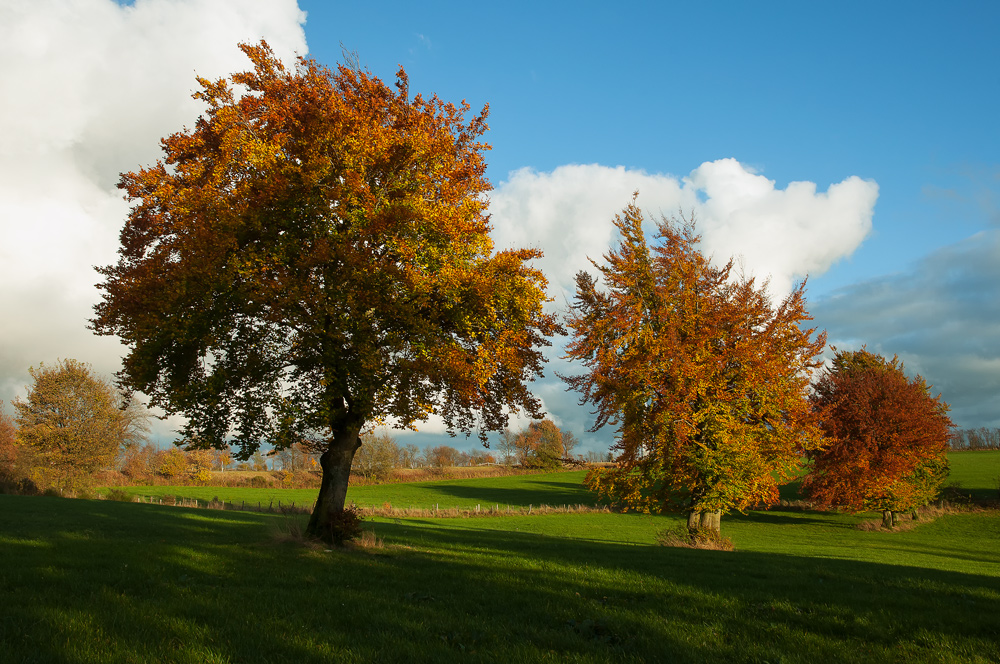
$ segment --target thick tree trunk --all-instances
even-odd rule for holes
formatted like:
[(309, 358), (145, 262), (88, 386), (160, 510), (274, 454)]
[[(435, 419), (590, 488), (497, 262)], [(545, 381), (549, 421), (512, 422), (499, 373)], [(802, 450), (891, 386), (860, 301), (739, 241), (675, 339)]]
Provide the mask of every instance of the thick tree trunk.
[(701, 512), (693, 511), (688, 513), (688, 527), (689, 531), (693, 531), (700, 528), (701, 520)]
[(705, 512), (701, 513), (700, 528), (704, 530), (709, 530), (713, 532), (717, 535), (720, 534), (721, 522), (721, 511), (714, 511), (712, 512)]
[(319, 459), (322, 470), (322, 480), (318, 499), (306, 530), (307, 535), (327, 541), (331, 540), (329, 527), (331, 515), (344, 509), (352, 464), (355, 453), (361, 445), (360, 434), (362, 423), (345, 426), (335, 437), (328, 448)]
[(895, 522), (894, 513), (890, 510), (883, 510), (882, 528), (890, 528), (894, 526)]

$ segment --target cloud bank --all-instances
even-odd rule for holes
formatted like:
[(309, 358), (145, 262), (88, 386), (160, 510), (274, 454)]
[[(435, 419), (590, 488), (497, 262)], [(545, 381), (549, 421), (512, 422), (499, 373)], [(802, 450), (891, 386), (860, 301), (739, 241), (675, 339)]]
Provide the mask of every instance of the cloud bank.
[(852, 176), (820, 193), (812, 182), (792, 182), (784, 189), (731, 158), (704, 163), (684, 178), (597, 165), (567, 165), (544, 174), (526, 168), (515, 172), (495, 190), (490, 204), (497, 247), (538, 246), (546, 253), (538, 263), (553, 284), (552, 294), (561, 306), (573, 294), (575, 272), (592, 268), (587, 257), (600, 261), (617, 236), (611, 219), (629, 203), (633, 191), (640, 191), (638, 204), (653, 217), (695, 213), (704, 251), (721, 263), (733, 257), (750, 273), (762, 279), (770, 277), (773, 295), (784, 296), (802, 277), (823, 273), (839, 260), (851, 255), (870, 231), (878, 184)]
[(856, 349), (862, 345), (890, 357), (898, 353), (908, 372), (922, 374), (952, 407), (951, 417), (958, 427), (1000, 426), (1000, 241), (1000, 229), (988, 229), (956, 244), (940, 249), (917, 262), (909, 270), (845, 287), (818, 301), (812, 308), (817, 324), (828, 329), (830, 343), (843, 349)]
[(120, 367), (121, 346), (115, 339), (97, 338), (84, 328), (98, 296), (94, 266), (113, 262), (127, 208), (116, 187), (118, 173), (151, 163), (159, 156), (159, 138), (193, 123), (201, 108), (189, 95), (196, 87), (195, 75), (215, 78), (250, 67), (236, 43), (266, 39), (285, 62), (307, 52), (303, 24), (305, 17), (294, 0), (139, 0), (126, 7), (109, 0), (6, 0), (0, 7), (0, 127), (0, 263), (0, 398), (8, 402), (28, 381), (27, 367), (68, 357), (92, 363), (96, 370), (109, 375)]

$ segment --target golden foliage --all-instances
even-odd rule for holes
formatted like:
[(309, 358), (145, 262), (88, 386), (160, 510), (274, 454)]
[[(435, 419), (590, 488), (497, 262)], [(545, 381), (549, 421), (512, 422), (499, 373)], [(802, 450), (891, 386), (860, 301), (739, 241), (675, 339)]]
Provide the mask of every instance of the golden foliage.
[(40, 488), (74, 489), (87, 484), (93, 472), (111, 467), (119, 450), (140, 443), (148, 430), (148, 416), (143, 408), (105, 379), (95, 375), (89, 365), (67, 358), (50, 367), (41, 364), (28, 370), (34, 382), (25, 399), (16, 398), (13, 403), (16, 413), (17, 441), (26, 465), (30, 465), (30, 477)]
[(593, 470), (588, 476), (588, 486), (627, 508), (650, 512), (677, 507), (698, 512), (727, 511), (777, 501), (777, 482), (794, 472), (801, 454), (819, 443), (821, 435), (811, 420), (805, 394), (816, 357), (825, 345), (825, 335), (799, 326), (810, 318), (805, 309), (804, 282), (776, 306), (771, 303), (766, 286), (732, 274), (732, 262), (717, 268), (699, 251), (693, 222), (659, 221), (652, 247), (646, 241), (643, 215), (633, 201), (615, 220), (622, 242), (595, 264), (603, 284), (585, 271), (577, 275), (577, 293), (568, 323), (574, 335), (566, 356), (587, 366), (586, 374), (564, 378), (582, 394), (582, 402), (597, 406), (594, 430), (609, 424), (617, 426), (618, 468)]
[[(128, 385), (150, 395), (154, 404), (187, 417), (186, 435), (218, 448), (233, 442), (240, 460), (248, 459), (264, 439), (279, 448), (308, 443), (321, 457), (324, 473), (346, 478), (360, 433), (368, 422), (383, 420), (406, 427), (435, 414), (454, 432), (502, 430), (511, 408), (539, 415), (540, 404), (525, 383), (540, 374), (547, 337), (562, 330), (553, 316), (544, 312), (546, 279), (529, 262), (541, 254), (535, 249), (494, 250), (489, 231), (484, 133), (488, 108), (468, 119), (469, 107), (412, 94), (402, 68), (393, 87), (361, 69), (342, 65), (332, 70), (304, 57), (289, 71), (264, 43), (240, 45), (254, 69), (214, 81), (199, 79), (198, 97), (208, 108), (192, 128), (163, 138), (164, 161), (123, 175), (119, 185), (133, 204), (121, 236), (118, 264), (101, 268), (103, 298), (91, 323), (97, 333), (118, 335), (130, 348), (121, 377)], [(332, 505), (341, 510), (345, 487), (338, 478)], [(325, 488), (318, 503), (327, 510)]]

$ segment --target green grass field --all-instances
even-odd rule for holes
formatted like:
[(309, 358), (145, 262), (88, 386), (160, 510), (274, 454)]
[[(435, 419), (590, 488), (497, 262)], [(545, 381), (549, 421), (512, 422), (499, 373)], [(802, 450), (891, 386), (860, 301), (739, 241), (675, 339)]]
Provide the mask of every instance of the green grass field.
[(947, 483), (956, 485), (962, 492), (969, 494), (978, 500), (995, 500), (1000, 499), (1000, 452), (994, 451), (966, 451), (949, 454), (950, 473)]
[[(442, 509), (451, 508), (470, 509), (477, 505), (523, 507), (546, 505), (594, 505), (594, 496), (584, 489), (581, 484), (586, 470), (540, 475), (519, 475), (468, 480), (449, 480), (350, 487), (347, 498), (360, 506), (379, 506), (387, 502), (396, 507), (430, 508), (436, 505)], [(151, 486), (121, 487), (133, 495), (158, 498), (167, 495), (188, 499), (208, 501), (216, 497), (227, 502), (265, 507), (283, 505), (312, 506), (317, 496), (317, 489), (262, 489), (215, 487)]]
[[(386, 544), (381, 548), (330, 550), (303, 547), (274, 534), (303, 525), (305, 516), (188, 509), (144, 504), (0, 495), (0, 662), (804, 662), (1000, 662), (1000, 516), (993, 512), (948, 515), (905, 532), (863, 532), (853, 527), (863, 516), (776, 509), (723, 518), (723, 532), (737, 543), (735, 553), (655, 547), (654, 534), (680, 517), (598, 513), (463, 519), (372, 519), (366, 523)], [(579, 473), (488, 479), (425, 488), (427, 500), (448, 496), (486, 502), (487, 495), (533, 504), (577, 502)], [(965, 489), (989, 490), (989, 464), (1000, 470), (1000, 455), (952, 463)], [(402, 495), (418, 504), (416, 494), (398, 494), (397, 486), (364, 487), (374, 505)]]

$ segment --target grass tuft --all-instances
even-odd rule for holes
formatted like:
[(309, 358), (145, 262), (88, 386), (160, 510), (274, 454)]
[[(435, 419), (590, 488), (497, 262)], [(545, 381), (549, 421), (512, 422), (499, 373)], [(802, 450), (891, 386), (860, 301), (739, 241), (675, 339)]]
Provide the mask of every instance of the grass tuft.
[(127, 502), (129, 503), (134, 502), (135, 498), (132, 494), (117, 488), (112, 488), (104, 495), (104, 499), (107, 500), (119, 502)]
[(734, 551), (735, 547), (732, 540), (713, 530), (701, 528), (691, 529), (682, 524), (658, 532), (655, 537), (656, 541), (660, 546), (723, 551)]
[(306, 535), (301, 519), (285, 516), (284, 518), (276, 519), (268, 523), (267, 530), (267, 539), (274, 544), (292, 544), (314, 550), (323, 548), (322, 543)]

